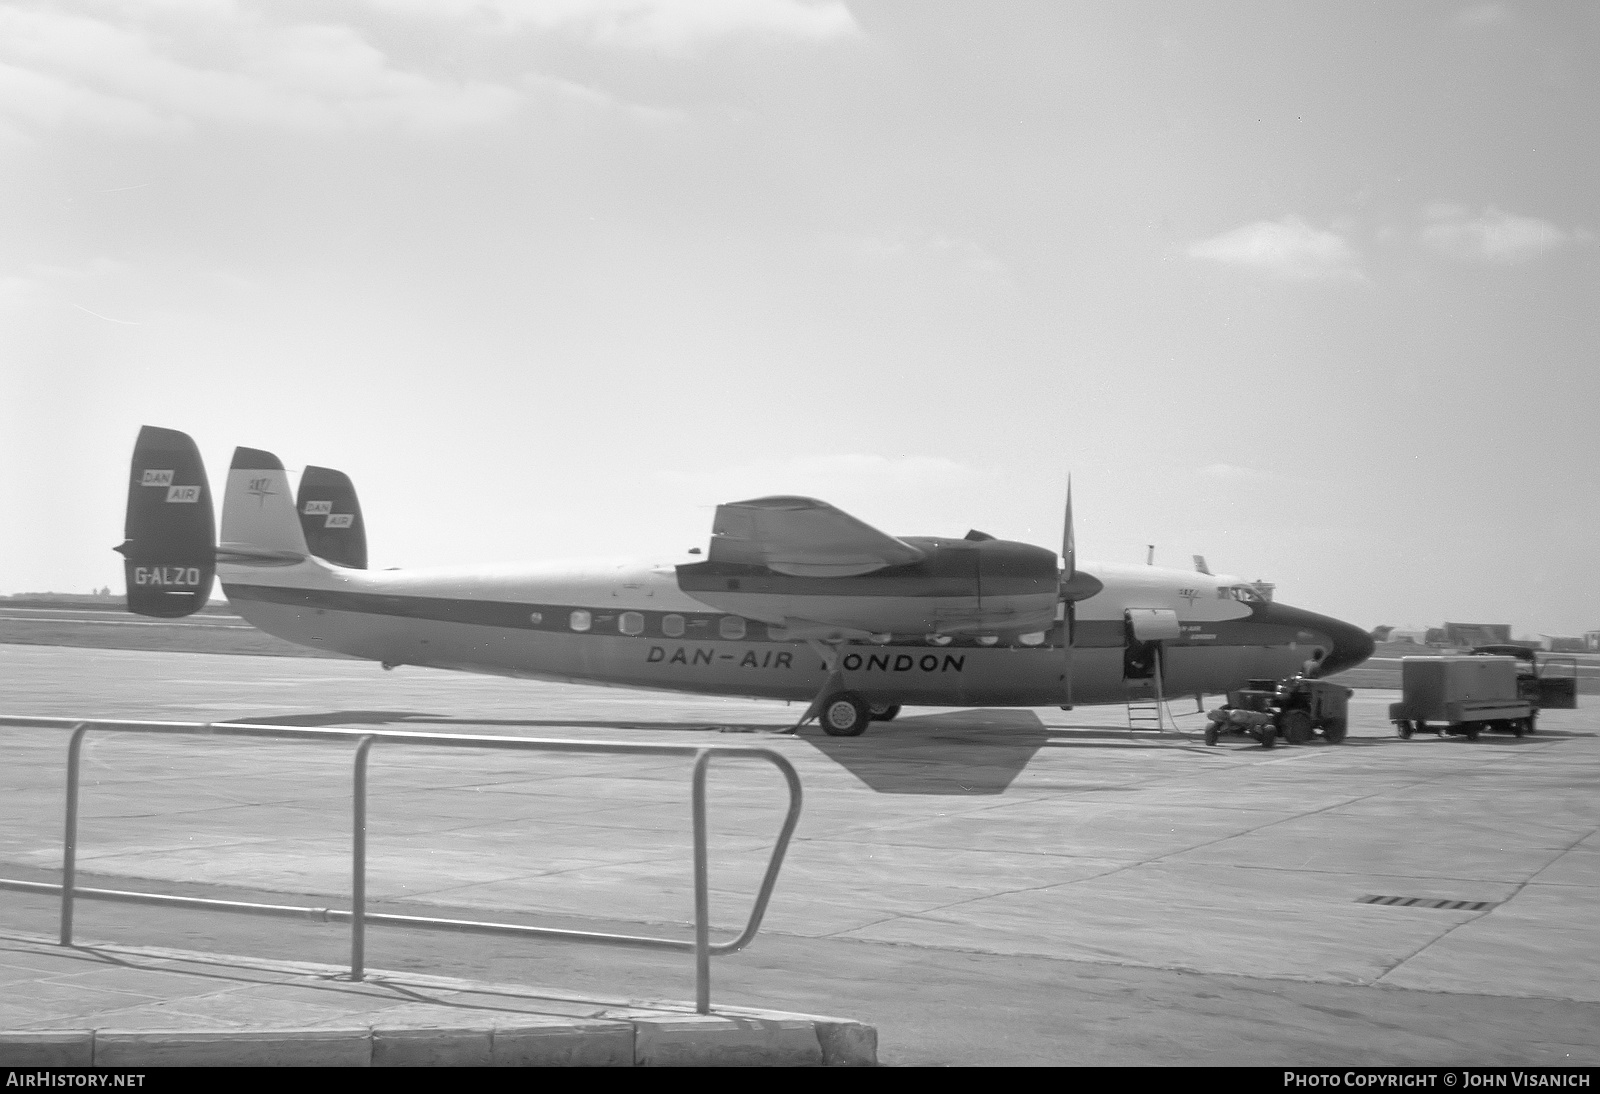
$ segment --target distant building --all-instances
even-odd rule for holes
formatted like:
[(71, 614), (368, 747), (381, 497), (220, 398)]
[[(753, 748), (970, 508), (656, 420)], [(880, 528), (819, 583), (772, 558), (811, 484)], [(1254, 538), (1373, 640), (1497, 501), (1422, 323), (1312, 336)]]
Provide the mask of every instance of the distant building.
[(1554, 652), (1585, 652), (1590, 648), (1586, 641), (1586, 637), (1564, 636), (1557, 636), (1540, 634), (1540, 648)]
[(1590, 652), (1600, 652), (1600, 630), (1586, 632), (1583, 636), (1584, 645), (1586, 650)]
[[(1441, 644), (1456, 647), (1469, 647), (1511, 643), (1511, 626), (1507, 624), (1456, 623), (1446, 622), (1443, 628), (1443, 640)], [(1430, 630), (1429, 644), (1434, 644)]]

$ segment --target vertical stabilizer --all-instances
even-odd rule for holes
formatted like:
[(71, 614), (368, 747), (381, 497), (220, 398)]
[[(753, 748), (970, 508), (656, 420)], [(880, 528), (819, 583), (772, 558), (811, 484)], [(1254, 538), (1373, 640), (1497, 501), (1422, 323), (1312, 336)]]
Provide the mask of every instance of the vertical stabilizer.
[(124, 556), (127, 606), (132, 613), (163, 618), (177, 618), (197, 612), (208, 601), (215, 573), (215, 549), (213, 504), (203, 464), (192, 438), (180, 431), (144, 426), (138, 435), (132, 461), (125, 521), (125, 542), (115, 549)]
[(303, 534), (311, 554), (337, 566), (359, 569), (367, 568), (367, 548), (365, 530), (358, 498), (350, 478), (341, 471), (315, 466), (307, 466), (300, 481), (296, 507)]
[(295, 511), (294, 496), (281, 461), (272, 453), (241, 447), (235, 449), (224, 500), (219, 556), (223, 561), (243, 563), (290, 564), (304, 560), (310, 554)]

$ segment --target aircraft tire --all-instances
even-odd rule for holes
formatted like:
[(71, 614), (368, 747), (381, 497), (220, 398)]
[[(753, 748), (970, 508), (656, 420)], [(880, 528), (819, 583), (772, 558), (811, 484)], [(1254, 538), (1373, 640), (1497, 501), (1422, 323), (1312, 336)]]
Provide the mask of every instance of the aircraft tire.
[(872, 720), (871, 708), (865, 700), (852, 692), (838, 692), (827, 697), (823, 703), (819, 720), (826, 735), (838, 737), (854, 737), (863, 733)]
[(1463, 724), (1461, 728), (1462, 732), (1469, 741), (1477, 741), (1483, 728), (1483, 723), (1475, 722), (1469, 722)]
[(1323, 723), (1322, 728), (1324, 739), (1330, 744), (1342, 743), (1345, 739), (1347, 734), (1347, 723), (1345, 719), (1332, 718)]
[(901, 704), (890, 704), (880, 708), (875, 704), (871, 709), (871, 720), (876, 721), (891, 721), (901, 712)]
[(1276, 729), (1268, 727), (1263, 733), (1261, 740), (1262, 747), (1265, 749), (1271, 749), (1275, 747), (1278, 741), (1278, 734)]
[(1403, 739), (1409, 740), (1412, 736), (1414, 731), (1409, 721), (1397, 721), (1395, 724), (1398, 735)]
[(1309, 714), (1302, 710), (1291, 710), (1283, 713), (1279, 720), (1279, 728), (1286, 742), (1295, 745), (1302, 745), (1310, 742), (1314, 734), (1314, 728)]
[(1206, 746), (1213, 746), (1217, 744), (1219, 734), (1216, 724), (1214, 723), (1208, 725), (1204, 732), (1204, 738)]

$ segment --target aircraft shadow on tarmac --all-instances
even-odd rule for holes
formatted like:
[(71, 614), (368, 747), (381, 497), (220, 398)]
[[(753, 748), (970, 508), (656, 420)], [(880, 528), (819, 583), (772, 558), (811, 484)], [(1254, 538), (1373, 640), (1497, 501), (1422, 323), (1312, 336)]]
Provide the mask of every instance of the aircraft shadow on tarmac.
[(1041, 749), (1084, 749), (1147, 750), (1153, 748), (1205, 749), (1195, 733), (1131, 733), (1125, 724), (1048, 726), (1031, 710), (1001, 709), (973, 709), (899, 718), (892, 723), (876, 723), (863, 738), (832, 738), (809, 729), (802, 738), (879, 793), (909, 793), (962, 795), (1000, 794), (1006, 790)]

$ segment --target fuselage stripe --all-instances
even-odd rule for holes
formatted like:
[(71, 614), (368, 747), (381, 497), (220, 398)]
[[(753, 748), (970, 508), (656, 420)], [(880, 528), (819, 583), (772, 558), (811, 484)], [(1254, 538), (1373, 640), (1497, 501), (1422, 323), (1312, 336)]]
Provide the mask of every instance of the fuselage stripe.
[[(582, 636), (636, 637), (642, 640), (775, 642), (793, 645), (794, 639), (772, 637), (766, 624), (727, 613), (668, 612), (631, 607), (515, 602), (499, 600), (223, 583), (229, 600), (262, 602), (312, 609)], [(1248, 620), (1208, 622), (1166, 645), (1245, 646), (1275, 645), (1293, 640), (1293, 629)], [(933, 649), (964, 648), (1043, 649), (1061, 647), (1060, 624), (1045, 633), (1044, 642), (1025, 643), (1013, 636), (986, 643), (971, 635), (957, 635), (937, 644), (921, 636), (894, 636), (895, 646), (927, 646)], [(1120, 648), (1126, 644), (1125, 625), (1119, 620), (1079, 620), (1075, 626), (1075, 648)], [(581, 630), (573, 626), (574, 615), (586, 616), (587, 626)], [(666, 621), (681, 622), (682, 632), (668, 633)], [(635, 616), (627, 630), (623, 628), (625, 614)], [(739, 621), (729, 631), (729, 620)]]

